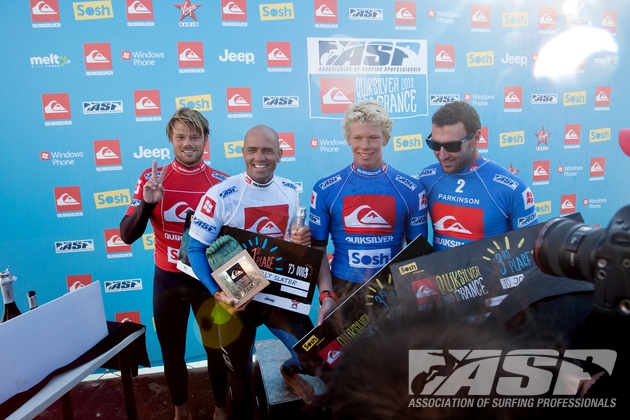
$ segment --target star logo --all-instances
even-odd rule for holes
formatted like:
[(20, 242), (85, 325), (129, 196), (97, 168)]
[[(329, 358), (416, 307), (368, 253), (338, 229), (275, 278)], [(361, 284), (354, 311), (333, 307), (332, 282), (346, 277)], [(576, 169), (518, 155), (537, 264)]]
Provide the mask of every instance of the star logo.
[(515, 175), (519, 172), (520, 172), (520, 169), (516, 169), (514, 168), (512, 163), (510, 163), (509, 170), (509, 172)]
[(545, 132), (544, 126), (542, 126), (542, 128), (540, 132), (538, 133), (533, 133), (538, 137), (538, 141), (537, 146), (543, 143), (548, 146), (548, 137), (553, 133), (549, 132)]
[(199, 8), (202, 4), (193, 4), (188, 0), (184, 0), (184, 4), (175, 4), (173, 5), (181, 11), (180, 22), (186, 18), (186, 17), (190, 17), (196, 21), (197, 21), (195, 14), (195, 10)]

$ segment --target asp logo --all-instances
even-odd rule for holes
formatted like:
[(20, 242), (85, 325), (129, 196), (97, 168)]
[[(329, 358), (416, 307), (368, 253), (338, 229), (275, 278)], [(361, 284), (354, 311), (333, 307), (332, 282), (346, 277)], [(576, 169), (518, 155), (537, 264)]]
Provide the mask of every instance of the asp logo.
[(128, 21), (154, 21), (153, 5), (152, 0), (125, 0), (126, 4), (126, 12)]
[[(462, 388), (468, 388), (468, 395), (475, 396), (496, 394), (510, 396), (530, 396), (547, 394), (551, 391), (553, 395), (565, 396), (577, 394), (582, 380), (591, 379), (590, 374), (583, 369), (583, 364), (593, 364), (602, 368), (611, 376), (617, 356), (615, 351), (606, 349), (566, 350), (563, 355), (552, 349), (519, 349), (510, 351), (504, 354), (504, 350), (436, 349), (434, 350), (409, 350), (409, 395), (458, 396)], [(500, 361), (503, 372), (519, 375), (501, 376), (497, 377)], [(559, 367), (556, 373), (536, 366)], [(525, 382), (523, 376), (527, 378)]]
[(354, 78), (322, 78), (320, 88), (320, 101), (322, 113), (326, 114), (335, 113), (344, 113), (349, 105), (354, 102)]
[(611, 94), (611, 86), (596, 86), (595, 93), (595, 107), (603, 107), (607, 108), (610, 106)]
[(134, 278), (136, 279), (114, 280), (108, 280), (104, 281), (104, 288), (106, 293), (117, 292), (122, 292), (136, 290), (142, 290), (142, 278)]
[(435, 55), (434, 62), (435, 68), (455, 68), (455, 44), (436, 44), (434, 48)]
[(113, 253), (131, 253), (131, 245), (126, 244), (120, 237), (120, 228), (113, 228), (111, 229), (105, 229), (104, 232), (106, 247), (106, 251), (108, 254)]
[(112, 70), (112, 61), (111, 48), (109, 43), (84, 43), (83, 45), (85, 66), (87, 71), (96, 70)]
[(244, 141), (240, 140), (242, 141), (224, 142), (225, 157), (228, 158), (237, 158), (242, 157), (242, 150), (244, 143)]
[(279, 142), (279, 146), (282, 151), (282, 158), (286, 157), (295, 156), (295, 147), (294, 132), (278, 132)]
[(175, 97), (176, 103), (176, 109), (186, 107), (202, 112), (203, 111), (212, 111), (212, 100), (210, 94), (201, 94), (203, 95), (198, 95), (179, 97)]
[(102, 192), (94, 193), (94, 197), (96, 208), (99, 209), (115, 207), (122, 206), (127, 206), (130, 204), (131, 200), (129, 189), (122, 189), (120, 190), (113, 190)]
[(337, 0), (314, 0), (314, 6), (315, 22), (322, 23), (338, 23), (337, 6)]
[(395, 25), (407, 25), (416, 26), (416, 2), (405, 2), (395, 1)]
[(91, 101), (82, 103), (83, 109), (83, 114), (89, 115), (90, 114), (123, 113), (123, 104), (122, 100), (111, 100), (109, 101)]
[(44, 1), (40, 0), (30, 0), (31, 16), (32, 22), (59, 22), (60, 20), (58, 0), (48, 0)]
[(467, 52), (467, 67), (491, 66), (495, 65), (494, 64), (494, 51), (481, 51), (479, 52)]
[(250, 88), (226, 88), (227, 107), (228, 113), (247, 113), (252, 111), (251, 90)]
[(473, 32), (477, 28), (491, 28), (491, 6), (486, 4), (472, 4), (471, 7), (471, 27), (473, 28)]
[(460, 100), (460, 95), (458, 94), (431, 94), (430, 97), (430, 105), (434, 106), (438, 105), (439, 106), (449, 103), (455, 102)]
[(204, 67), (203, 42), (177, 42), (178, 60), (179, 68), (197, 68)]
[(557, 16), (557, 12), (556, 8), (552, 7), (541, 7), (539, 10), (539, 23), (538, 25), (539, 31), (555, 31), (556, 29)]
[(115, 313), (115, 321), (119, 323), (130, 322), (138, 324), (141, 324), (140, 314), (139, 311), (130, 311), (126, 312), (119, 312)]
[(119, 140), (94, 140), (94, 152), (96, 164), (98, 166), (103, 166), (118, 165), (122, 164), (120, 148), (120, 144)]
[(227, 21), (247, 21), (247, 13), (246, 0), (221, 0), (222, 12), (222, 20)]
[(113, 6), (111, 1), (105, 1), (74, 2), (73, 3), (73, 7), (75, 20), (82, 20), (105, 19), (114, 18)]
[(263, 96), (263, 108), (295, 108), (299, 107), (299, 96)]
[(404, 151), (418, 149), (422, 149), (423, 145), (422, 138), (422, 134), (412, 134), (414, 135), (399, 136), (395, 136), (393, 140), (394, 140), (394, 151)]
[(134, 95), (135, 113), (137, 117), (161, 115), (160, 100), (160, 90), (134, 90)]
[(391, 196), (382, 196), (366, 194), (364, 195), (345, 196), (343, 200), (343, 214), (344, 231), (348, 234), (371, 235), (390, 234), (394, 232), (394, 227), (396, 223), (395, 204), (395, 199)]
[(576, 194), (562, 194), (561, 197), (560, 214), (567, 214), (572, 213), (576, 211)]
[(56, 253), (62, 253), (85, 252), (94, 251), (94, 241), (91, 239), (86, 239), (82, 240), (59, 241), (55, 242), (55, 249)]
[(92, 278), (91, 274), (82, 274), (78, 275), (66, 275), (66, 281), (68, 292), (73, 292), (92, 283)]
[(294, 10), (293, 3), (278, 3), (274, 4), (260, 4), (259, 7), (260, 21), (278, 20), (287, 20), (294, 19)]
[(270, 67), (291, 67), (291, 53), (290, 42), (266, 42), (267, 66)]
[(62, 120), (67, 120), (71, 119), (70, 102), (68, 93), (55, 93), (51, 94), (42, 94), (42, 102), (44, 117), (45, 121)]
[(66, 186), (64, 187), (54, 187), (54, 194), (56, 209), (57, 212), (74, 212), (82, 210), (82, 205), (80, 191), (80, 186)]
[(371, 8), (349, 8), (349, 20), (383, 20), (383, 9)]

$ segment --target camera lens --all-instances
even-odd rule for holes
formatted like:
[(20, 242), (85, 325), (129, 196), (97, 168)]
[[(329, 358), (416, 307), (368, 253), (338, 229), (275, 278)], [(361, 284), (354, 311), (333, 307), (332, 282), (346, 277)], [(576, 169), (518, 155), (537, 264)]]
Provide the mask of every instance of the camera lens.
[(538, 266), (544, 273), (556, 276), (588, 281), (592, 282), (595, 265), (594, 251), (602, 244), (606, 232), (605, 228), (597, 228), (565, 218), (556, 218), (547, 222), (541, 230), (534, 244), (534, 258)]

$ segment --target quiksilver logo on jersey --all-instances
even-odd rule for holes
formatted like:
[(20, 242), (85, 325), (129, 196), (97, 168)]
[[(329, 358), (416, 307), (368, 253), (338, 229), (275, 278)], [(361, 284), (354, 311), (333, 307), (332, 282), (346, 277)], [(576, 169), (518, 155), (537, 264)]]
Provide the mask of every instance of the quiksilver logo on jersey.
[(472, 235), (472, 232), (464, 227), (454, 216), (447, 215), (443, 217), (434, 223), (434, 229), (437, 231), (451, 232), (455, 232), (463, 234), (468, 234)]
[(507, 186), (513, 190), (514, 190), (518, 187), (519, 183), (503, 175), (497, 174), (493, 177), (493, 181)]
[(323, 190), (336, 183), (340, 181), (341, 181), (341, 176), (339, 175), (336, 176), (328, 179), (319, 184), (319, 187)]
[[(592, 379), (590, 373), (584, 370), (584, 365), (595, 366), (611, 375), (617, 358), (617, 351), (605, 349), (567, 350), (562, 354), (554, 349), (517, 349), (506, 353), (502, 350), (472, 350), (468, 349), (446, 350), (409, 350), (409, 364), (408, 389), (409, 395), (458, 396), (462, 388), (471, 396), (503, 395), (508, 396), (531, 396), (550, 395), (567, 396), (577, 394), (582, 381)], [(500, 364), (504, 372), (517, 375), (497, 377), (497, 372)], [(558, 367), (557, 371), (548, 367)]]
[(180, 201), (165, 211), (163, 217), (164, 217), (164, 221), (169, 222), (181, 223), (185, 221), (187, 211), (189, 210), (194, 211), (185, 201)]

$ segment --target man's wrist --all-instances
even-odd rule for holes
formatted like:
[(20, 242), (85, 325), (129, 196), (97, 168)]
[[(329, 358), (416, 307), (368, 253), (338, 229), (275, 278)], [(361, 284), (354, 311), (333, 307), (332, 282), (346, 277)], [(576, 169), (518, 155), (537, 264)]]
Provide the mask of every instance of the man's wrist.
[(324, 290), (320, 292), (320, 298), (319, 296), (320, 305), (323, 304), (323, 300), (326, 298), (330, 298), (337, 303), (338, 299), (337, 295), (333, 292), (329, 290)]

